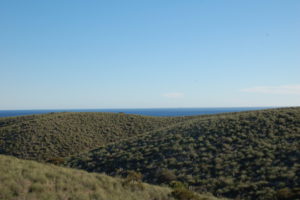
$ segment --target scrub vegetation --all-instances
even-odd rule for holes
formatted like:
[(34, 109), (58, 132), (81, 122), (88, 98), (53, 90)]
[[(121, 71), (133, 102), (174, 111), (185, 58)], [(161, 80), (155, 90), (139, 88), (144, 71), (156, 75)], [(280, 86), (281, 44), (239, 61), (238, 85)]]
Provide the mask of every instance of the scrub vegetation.
[(194, 117), (166, 117), (162, 118), (133, 115), (108, 113), (52, 113), (48, 114), (26, 116), (16, 117), (0, 118), (0, 154), (12, 155), (19, 158), (36, 160), (41, 161), (58, 160), (64, 157), (90, 150), (111, 142), (116, 142), (120, 140), (134, 136), (138, 134), (168, 126), (175, 123), (187, 120)]
[[(0, 154), (11, 155), (20, 158), (46, 162), (87, 171), (86, 172), (56, 167), (52, 165), (44, 165), (29, 161), (22, 161), (1, 155), (2, 162), (0, 166), (1, 183), (8, 186), (0, 186), (2, 195), (16, 195), (5, 199), (47, 199), (49, 194), (49, 199), (76, 199), (74, 195), (78, 193), (78, 199), (158, 199), (194, 200), (203, 199), (212, 199), (216, 197), (202, 194), (212, 194), (218, 198), (272, 200), (289, 200), (300, 199), (300, 107), (287, 108), (187, 117), (150, 117), (134, 115), (106, 113), (56, 113), (18, 117), (0, 118)], [(85, 180), (98, 180), (97, 176), (106, 178), (104, 182), (114, 181), (121, 193), (116, 193), (116, 197), (108, 196), (113, 189), (106, 189), (106, 184), (94, 186), (95, 192), (91, 189), (84, 186), (76, 186), (76, 181)], [(30, 189), (31, 185), (35, 185), (35, 179), (22, 182), (16, 177), (28, 174), (43, 173), (51, 171), (58, 174), (54, 180), (45, 175), (44, 182), (35, 189)], [(159, 187), (149, 186), (149, 188), (159, 188), (157, 193), (158, 197), (151, 196), (152, 192), (142, 194), (148, 186), (144, 182), (168, 187)], [(61, 179), (66, 184), (60, 188), (56, 188), (60, 183), (55, 181)], [(133, 191), (145, 198), (131, 196)], [(103, 175), (95, 173), (103, 173), (115, 177), (115, 179)], [(21, 172), (14, 172), (9, 170), (21, 170)], [(69, 186), (74, 180), (75, 186)], [(62, 178), (71, 176), (70, 180)], [(88, 195), (96, 195), (96, 198)]]
[(242, 199), (276, 199), (281, 190), (287, 187), (297, 192), (300, 184), (300, 108), (287, 108), (256, 111), (199, 117), (170, 127), (108, 145), (72, 158), (68, 162), (68, 166), (94, 172), (104, 172), (112, 176), (121, 175), (128, 170), (135, 170), (143, 174), (144, 181), (156, 184), (169, 184), (173, 181), (179, 181), (186, 184), (199, 192), (210, 192), (218, 196)]

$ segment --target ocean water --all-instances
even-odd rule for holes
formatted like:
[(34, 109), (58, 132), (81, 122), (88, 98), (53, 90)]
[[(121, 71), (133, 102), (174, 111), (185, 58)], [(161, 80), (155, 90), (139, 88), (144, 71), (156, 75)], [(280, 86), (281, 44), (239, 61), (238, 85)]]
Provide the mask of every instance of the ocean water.
[(0, 110), (0, 117), (6, 117), (17, 116), (37, 114), (42, 114), (54, 112), (109, 112), (118, 113), (120, 112), (128, 114), (134, 114), (150, 116), (189, 116), (194, 115), (213, 114), (231, 112), (235, 112), (255, 110), (265, 109), (270, 107), (237, 107), (231, 108), (225, 107), (227, 108), (159, 108), (137, 109), (67, 109), (45, 110)]

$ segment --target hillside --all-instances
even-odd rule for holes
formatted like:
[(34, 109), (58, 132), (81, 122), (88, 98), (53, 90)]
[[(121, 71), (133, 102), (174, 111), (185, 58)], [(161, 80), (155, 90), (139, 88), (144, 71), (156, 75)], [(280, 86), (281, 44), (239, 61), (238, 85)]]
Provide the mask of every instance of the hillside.
[(43, 161), (63, 157), (90, 150), (105, 144), (118, 141), (144, 132), (150, 131), (192, 118), (193, 117), (150, 117), (124, 114), (102, 113), (52, 113), (50, 114), (36, 115), (16, 117), (0, 118), (0, 154), (12, 155), (19, 158)]
[[(138, 182), (129, 182), (126, 179), (114, 178), (101, 174), (92, 173), (88, 173), (84, 171), (59, 167), (52, 165), (41, 164), (34, 161), (27, 161), (7, 156), (0, 155), (0, 199), (13, 200), (22, 200), (26, 199), (35, 200), (64, 200), (68, 199), (81, 200), (104, 200), (172, 200), (172, 189), (165, 187), (160, 187)], [(218, 199), (208, 195), (199, 195), (196, 200), (216, 200)]]
[(174, 180), (185, 182), (199, 192), (207, 191), (219, 196), (219, 195), (231, 198), (252, 199), (273, 199), (288, 188), (297, 191), (300, 185), (300, 108), (285, 108), (281, 109), (275, 109), (227, 114), (223, 114), (200, 117), (139, 136), (105, 146), (89, 152), (71, 158), (68, 162), (68, 166), (82, 169), (92, 172), (104, 172), (110, 175), (121, 175), (128, 170), (140, 171), (144, 176), (144, 181), (157, 184), (170, 182)]

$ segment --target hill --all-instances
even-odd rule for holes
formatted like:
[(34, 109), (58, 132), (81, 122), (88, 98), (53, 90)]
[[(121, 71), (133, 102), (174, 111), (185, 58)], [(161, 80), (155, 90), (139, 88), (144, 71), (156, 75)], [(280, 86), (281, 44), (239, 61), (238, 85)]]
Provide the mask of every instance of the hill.
[(102, 113), (52, 113), (50, 114), (36, 115), (16, 117), (0, 118), (0, 154), (12, 155), (19, 158), (43, 161), (51, 159), (56, 159), (90, 150), (108, 143), (118, 141), (138, 134), (168, 126), (172, 124), (192, 118), (193, 117), (150, 117), (124, 114)]
[(157, 184), (170, 182), (176, 180), (186, 183), (199, 192), (210, 192), (218, 196), (224, 196), (229, 198), (252, 199), (275, 199), (283, 191), (298, 191), (300, 186), (300, 108), (284, 108), (267, 110), (205, 116), (195, 118), (158, 130), (105, 146), (69, 159), (68, 166), (94, 172), (104, 172), (110, 175), (121, 175), (128, 170), (134, 170), (140, 172), (144, 175), (144, 181)]
[[(138, 182), (129, 182), (126, 179), (114, 178), (101, 174), (92, 173), (88, 173), (84, 171), (59, 167), (52, 165), (41, 164), (34, 161), (22, 160), (7, 156), (0, 155), (0, 199), (13, 200), (22, 200), (26, 199), (35, 200), (64, 200), (68, 199), (81, 200), (86, 200), (90, 199), (97, 200), (157, 200), (174, 200), (171, 189), (166, 187), (160, 187)], [(218, 199), (208, 195), (198, 195), (196, 200), (216, 200)]]

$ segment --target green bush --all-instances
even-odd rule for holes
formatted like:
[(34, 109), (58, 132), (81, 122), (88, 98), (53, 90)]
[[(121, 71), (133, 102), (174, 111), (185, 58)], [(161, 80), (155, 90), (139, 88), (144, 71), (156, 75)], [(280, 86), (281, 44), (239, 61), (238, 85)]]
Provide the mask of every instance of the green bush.
[(177, 188), (173, 190), (171, 194), (172, 196), (173, 197), (178, 200), (200, 200), (200, 197), (194, 192), (184, 188)]

